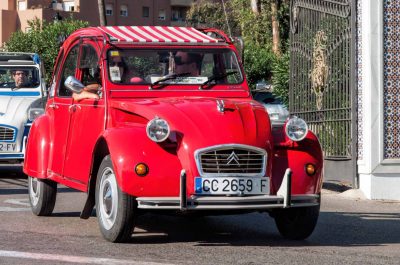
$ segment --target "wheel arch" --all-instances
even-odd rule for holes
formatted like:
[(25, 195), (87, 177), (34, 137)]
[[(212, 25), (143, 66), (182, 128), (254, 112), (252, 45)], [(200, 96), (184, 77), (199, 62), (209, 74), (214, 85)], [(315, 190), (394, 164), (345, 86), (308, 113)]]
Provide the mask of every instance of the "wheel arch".
[(95, 204), (95, 191), (98, 171), (101, 163), (104, 157), (110, 154), (109, 148), (106, 140), (104, 137), (100, 137), (96, 143), (92, 156), (92, 163), (90, 172), (89, 181), (87, 188), (87, 197), (84, 208), (81, 213), (80, 217), (83, 219), (89, 218), (91, 214)]

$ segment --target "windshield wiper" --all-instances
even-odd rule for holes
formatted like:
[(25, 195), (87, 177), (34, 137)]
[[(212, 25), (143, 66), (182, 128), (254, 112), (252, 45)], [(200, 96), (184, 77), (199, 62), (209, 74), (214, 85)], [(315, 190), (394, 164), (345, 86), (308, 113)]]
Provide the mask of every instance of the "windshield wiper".
[(180, 77), (187, 76), (191, 74), (190, 72), (184, 72), (186, 73), (182, 73), (176, 74), (178, 73), (169, 74), (156, 81), (150, 84), (151, 88), (155, 85), (159, 84), (165, 81), (176, 79)]
[(230, 71), (232, 72), (227, 72), (223, 74), (215, 75), (214, 75), (210, 77), (209, 78), (209, 79), (200, 85), (200, 89), (204, 88), (205, 86), (210, 84), (213, 81), (217, 81), (227, 77), (228, 76), (238, 73), (237, 71)]

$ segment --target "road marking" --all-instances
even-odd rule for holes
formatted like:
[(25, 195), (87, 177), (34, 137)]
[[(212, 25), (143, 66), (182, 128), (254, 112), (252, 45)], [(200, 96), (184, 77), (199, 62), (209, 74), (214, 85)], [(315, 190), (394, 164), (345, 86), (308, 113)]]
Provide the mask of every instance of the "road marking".
[(0, 207), (0, 212), (18, 212), (29, 211), (32, 209), (28, 208), (22, 208), (6, 207)]
[(104, 258), (97, 258), (78, 256), (61, 255), (51, 254), (32, 253), (28, 252), (10, 251), (0, 250), (0, 257), (17, 258), (27, 259), (40, 260), (54, 261), (75, 263), (86, 264), (104, 264), (117, 265), (121, 264), (140, 265), (173, 265), (169, 263), (148, 262), (140, 261), (125, 260)]
[(29, 199), (8, 199), (4, 201), (6, 203), (18, 205), (30, 207)]

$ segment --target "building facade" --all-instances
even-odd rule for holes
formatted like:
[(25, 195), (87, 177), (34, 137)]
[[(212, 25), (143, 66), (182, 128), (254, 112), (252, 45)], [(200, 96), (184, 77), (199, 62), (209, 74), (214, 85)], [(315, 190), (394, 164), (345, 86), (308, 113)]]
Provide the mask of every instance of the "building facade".
[[(95, 26), (99, 25), (98, 0), (0, 0), (0, 43), (7, 41), (13, 32), (20, 30), (25, 32), (29, 30), (28, 21), (37, 18), (41, 20), (52, 21), (56, 16), (60, 18), (72, 16), (77, 19), (88, 21), (90, 25)], [(193, 0), (105, 0), (105, 8), (107, 25), (185, 25), (186, 12), (195, 1)]]
[(379, 199), (400, 200), (400, 85), (400, 73), (399, 69), (400, 61), (400, 49), (399, 45), (400, 35), (400, 1), (386, 0), (358, 0), (358, 44), (359, 50), (357, 54), (359, 99), (359, 111), (362, 117), (359, 121), (359, 156), (358, 163), (359, 185), (367, 197), (371, 199)]

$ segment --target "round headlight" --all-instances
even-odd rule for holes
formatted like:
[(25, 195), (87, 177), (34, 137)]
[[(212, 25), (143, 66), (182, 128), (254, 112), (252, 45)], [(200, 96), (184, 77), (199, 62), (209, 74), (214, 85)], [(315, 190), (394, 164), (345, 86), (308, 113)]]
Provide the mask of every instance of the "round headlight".
[(164, 141), (169, 137), (170, 133), (170, 128), (168, 123), (164, 120), (159, 118), (156, 118), (148, 122), (146, 130), (148, 137), (155, 142), (160, 142)]
[(299, 141), (303, 140), (306, 136), (308, 132), (308, 128), (307, 124), (303, 119), (296, 117), (292, 117), (287, 121), (285, 129), (286, 134), (291, 140), (295, 141)]

